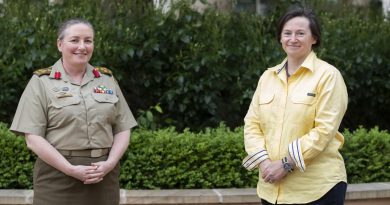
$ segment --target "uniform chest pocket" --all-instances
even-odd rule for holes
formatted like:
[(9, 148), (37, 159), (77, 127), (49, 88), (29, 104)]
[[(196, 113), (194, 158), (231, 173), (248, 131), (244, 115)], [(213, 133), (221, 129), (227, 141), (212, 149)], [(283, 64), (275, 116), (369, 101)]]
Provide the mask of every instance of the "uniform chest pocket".
[(69, 96), (65, 97), (56, 97), (52, 98), (52, 103), (55, 108), (60, 108), (68, 106), (80, 104), (81, 100), (79, 96)]
[(259, 100), (259, 104), (262, 105), (269, 104), (273, 101), (274, 97), (274, 93), (262, 93), (261, 95), (260, 93)]
[(108, 94), (96, 93), (92, 93), (93, 100), (94, 98), (97, 102), (102, 103), (109, 103), (114, 104), (118, 102), (118, 97), (116, 95)]
[(296, 94), (292, 95), (291, 99), (294, 104), (299, 104), (312, 105), (316, 103), (317, 99), (316, 94), (314, 93), (298, 93), (300, 94)]

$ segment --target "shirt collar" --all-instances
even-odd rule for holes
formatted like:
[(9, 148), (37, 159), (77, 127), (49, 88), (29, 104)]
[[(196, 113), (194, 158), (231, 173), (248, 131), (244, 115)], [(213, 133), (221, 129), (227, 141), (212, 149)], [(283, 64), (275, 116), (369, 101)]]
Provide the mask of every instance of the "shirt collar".
[(68, 82), (70, 80), (69, 77), (65, 71), (62, 65), (62, 61), (60, 58), (52, 67), (51, 73), (50, 73), (49, 77), (54, 79), (55, 77), (55, 73), (58, 72), (59, 72), (61, 76), (60, 79), (66, 82)]
[(306, 58), (302, 64), (301, 67), (307, 68), (308, 69), (312, 72), (314, 71), (315, 65), (315, 61), (317, 58), (317, 57), (314, 51), (311, 51), (309, 55)]
[[(71, 82), (70, 78), (71, 79), (65, 71), (62, 64), (62, 60), (60, 58), (52, 67), (51, 73), (50, 73), (49, 77), (54, 79), (55, 77), (55, 72), (57, 72), (57, 71), (61, 73), (61, 80), (63, 80), (65, 82)], [(88, 64), (87, 65), (86, 72), (84, 75), (81, 85), (83, 85), (87, 83), (95, 78), (92, 71), (94, 68), (92, 65)]]
[[(312, 72), (314, 71), (315, 59), (316, 61), (317, 57), (314, 51), (311, 51), (309, 55), (306, 58), (302, 64), (301, 67), (303, 67), (311, 71)], [(281, 63), (274, 67), (267, 69), (276, 72), (278, 74), (283, 70), (287, 61), (287, 56)]]

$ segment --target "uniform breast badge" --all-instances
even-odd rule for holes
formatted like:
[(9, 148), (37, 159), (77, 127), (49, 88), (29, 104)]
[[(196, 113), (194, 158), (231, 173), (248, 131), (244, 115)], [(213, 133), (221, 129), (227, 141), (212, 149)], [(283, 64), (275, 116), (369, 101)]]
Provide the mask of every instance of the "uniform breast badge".
[(94, 93), (110, 94), (113, 94), (113, 90), (112, 89), (108, 89), (107, 87), (103, 85), (98, 85), (100, 86), (94, 87), (93, 92), (94, 90)]

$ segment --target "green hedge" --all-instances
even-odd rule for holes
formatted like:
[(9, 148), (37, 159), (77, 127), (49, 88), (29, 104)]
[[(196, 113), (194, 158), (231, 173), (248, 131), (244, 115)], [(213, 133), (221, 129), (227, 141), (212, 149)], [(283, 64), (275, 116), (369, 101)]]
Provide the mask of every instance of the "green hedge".
[[(5, 108), (0, 110), (0, 120), (10, 123), (20, 96), (34, 69), (51, 65), (60, 57), (55, 44), (56, 40), (55, 29), (60, 22), (71, 17), (82, 17), (91, 21), (96, 28), (95, 51), (91, 64), (105, 66), (113, 70), (134, 113), (138, 116), (148, 112), (138, 112), (160, 104), (163, 114), (153, 111), (154, 116), (152, 124), (159, 126), (174, 126), (179, 129), (187, 127), (195, 130), (217, 126), (222, 120), (231, 127), (241, 126), (243, 117), (247, 109), (259, 77), (265, 69), (281, 61), (284, 55), (275, 39), (276, 20), (289, 4), (298, 0), (281, 0), (268, 16), (263, 17), (244, 13), (220, 13), (210, 9), (201, 15), (189, 8), (188, 1), (180, 2), (169, 12), (165, 14), (158, 10), (152, 9), (150, 1), (134, 0), (130, 1), (116, 0), (109, 1), (83, 0), (66, 0), (63, 5), (49, 6), (46, 0), (12, 0), (0, 5), (0, 52), (0, 77), (2, 88), (0, 95), (0, 107)], [(354, 129), (361, 125), (368, 127), (378, 126), (383, 129), (390, 129), (390, 83), (389, 78), (390, 66), (388, 39), (390, 39), (390, 21), (384, 21), (382, 15), (362, 15), (349, 7), (333, 6), (333, 11), (322, 9), (320, 1), (314, 1), (323, 25), (324, 47), (318, 51), (318, 55), (340, 69), (347, 83), (350, 99), (349, 107), (342, 126)]]
[(28, 150), (24, 141), (24, 138), (15, 136), (15, 134), (9, 131), (6, 124), (0, 123), (0, 176), (0, 189), (23, 189), (32, 187), (32, 173), (34, 162), (36, 158), (34, 154), (29, 150)]
[(386, 131), (380, 131), (377, 127), (369, 130), (360, 127), (360, 128), (353, 132), (345, 131), (344, 133), (346, 140), (342, 153), (345, 159), (348, 176), (348, 180), (354, 183), (356, 183), (386, 181), (390, 181), (390, 134)]
[[(122, 188), (129, 189), (170, 189), (203, 188), (232, 188), (255, 187), (258, 177), (258, 172), (248, 172), (241, 166), (241, 162), (245, 155), (243, 144), (243, 128), (232, 130), (221, 124), (217, 129), (207, 129), (203, 132), (194, 133), (186, 129), (182, 132), (178, 132), (173, 128), (161, 129), (156, 131), (137, 129), (132, 133), (131, 145), (121, 160), (121, 168), (120, 183)], [(345, 131), (344, 134), (346, 138), (342, 153), (345, 158), (349, 183), (356, 183), (390, 181), (390, 134), (385, 131), (380, 131), (376, 128), (368, 131), (362, 127), (353, 132)], [(6, 125), (0, 123), (0, 162), (0, 189), (21, 189), (32, 188), (32, 169), (35, 156), (27, 149), (22, 137), (16, 136), (8, 130)]]

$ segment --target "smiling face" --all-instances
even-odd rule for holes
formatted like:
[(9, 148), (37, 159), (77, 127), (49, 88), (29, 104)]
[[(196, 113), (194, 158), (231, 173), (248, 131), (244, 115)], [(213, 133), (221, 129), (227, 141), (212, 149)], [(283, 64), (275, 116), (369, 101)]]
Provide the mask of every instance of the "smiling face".
[(88, 63), (92, 56), (94, 48), (93, 40), (94, 38), (94, 33), (91, 27), (85, 24), (81, 23), (77, 23), (70, 26), (63, 31), (63, 38), (57, 40), (57, 45), (58, 49), (62, 54), (62, 59), (64, 64), (74, 67), (84, 66)]
[(284, 50), (289, 58), (293, 58), (300, 59), (304, 58), (311, 52), (313, 44), (315, 44), (316, 40), (311, 31), (309, 25), (309, 20), (305, 17), (298, 16), (300, 17), (295, 17), (287, 21), (284, 25), (282, 31), (280, 35), (280, 41)]

